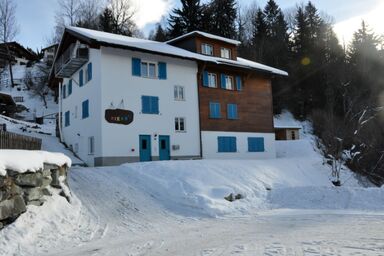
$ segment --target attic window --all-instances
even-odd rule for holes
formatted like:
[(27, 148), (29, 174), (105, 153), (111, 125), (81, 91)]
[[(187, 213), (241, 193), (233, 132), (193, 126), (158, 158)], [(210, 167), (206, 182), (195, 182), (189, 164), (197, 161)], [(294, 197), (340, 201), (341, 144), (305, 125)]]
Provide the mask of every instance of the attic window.
[(208, 44), (203, 43), (201, 46), (201, 50), (202, 54), (207, 55), (208, 55), (212, 56), (213, 54), (213, 46)]
[(222, 47), (221, 50), (221, 56), (222, 58), (231, 59), (231, 50), (227, 48)]

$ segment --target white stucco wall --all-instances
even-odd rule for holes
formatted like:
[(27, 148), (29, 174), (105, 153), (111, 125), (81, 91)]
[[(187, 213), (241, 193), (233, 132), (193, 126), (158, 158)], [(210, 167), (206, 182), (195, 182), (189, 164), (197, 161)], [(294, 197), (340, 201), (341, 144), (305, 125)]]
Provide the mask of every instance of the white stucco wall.
[[(254, 133), (232, 132), (202, 131), (202, 142), (203, 158), (210, 159), (263, 159), (274, 158), (276, 157), (275, 140), (275, 133)], [(236, 137), (237, 148), (237, 152), (229, 153), (218, 153), (218, 136), (231, 136)], [(265, 145), (265, 152), (248, 152), (248, 137), (263, 137)]]
[[(92, 62), (92, 80), (88, 82), (85, 81), (85, 69), (88, 63), (85, 64), (82, 68), (84, 71), (84, 85), (79, 88), (79, 74), (80, 68), (72, 77), (72, 94), (68, 96), (68, 83), (69, 79), (64, 79), (63, 85), (65, 83), (67, 90), (67, 97), (62, 100), (62, 129), (63, 139), (66, 144), (74, 148), (76, 143), (78, 143), (78, 156), (89, 165), (93, 166), (95, 157), (101, 156), (102, 152), (101, 149), (102, 147), (100, 138), (101, 136), (101, 120), (100, 116), (101, 108), (101, 92), (100, 81), (101, 77), (100, 72), (101, 53), (100, 50), (94, 49), (90, 49), (90, 57), (89, 61)], [(89, 99), (89, 117), (85, 119), (82, 119), (82, 101)], [(92, 156), (88, 154), (88, 138), (92, 136), (95, 138), (95, 152)], [(70, 126), (65, 127), (65, 112), (69, 110), (70, 112)], [(76, 113), (76, 107), (77, 109), (77, 116)]]
[[(126, 50), (102, 47), (101, 78), (102, 97), (100, 114), (102, 131), (102, 156), (107, 157), (139, 157), (139, 135), (151, 135), (152, 157), (159, 156), (158, 143), (154, 135), (170, 135), (171, 157), (184, 156), (200, 156), (198, 101), (197, 82), (197, 64), (191, 61)], [(167, 80), (161, 80), (132, 76), (132, 57), (140, 58), (142, 61), (167, 62)], [(104, 111), (109, 108), (112, 102), (115, 107), (123, 107), (134, 112), (134, 121), (128, 125), (110, 124), (104, 118)], [(159, 115), (141, 113), (141, 95), (159, 96)], [(186, 132), (175, 132), (174, 121), (175, 117), (186, 117)], [(174, 101), (174, 88), (175, 84), (185, 87), (185, 101)], [(180, 145), (180, 150), (172, 151), (172, 145)], [(124, 106), (118, 106), (123, 99)]]

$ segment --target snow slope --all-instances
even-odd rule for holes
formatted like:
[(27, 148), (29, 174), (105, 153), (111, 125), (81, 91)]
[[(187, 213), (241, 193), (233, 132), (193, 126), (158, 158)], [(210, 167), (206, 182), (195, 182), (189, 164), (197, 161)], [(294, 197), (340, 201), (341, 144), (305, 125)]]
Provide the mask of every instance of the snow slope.
[[(115, 167), (91, 168), (75, 167), (71, 169), (69, 182), (74, 198), (72, 205), (56, 198), (49, 198), (47, 203), (41, 207), (28, 207), (30, 211), (8, 227), (0, 231), (0, 255), (146, 255), (384, 255), (384, 234), (381, 229), (384, 222), (384, 188), (365, 187), (347, 170), (342, 171), (343, 186), (337, 189), (331, 183), (330, 171), (317, 151), (313, 148), (314, 138), (305, 132), (300, 141), (288, 142), (279, 142), (277, 146), (279, 158), (267, 160), (212, 160), (172, 161), (128, 164)], [(231, 193), (240, 194), (245, 198), (229, 203), (223, 198)], [(30, 222), (32, 227), (26, 228)]]
[(0, 123), (6, 124), (7, 131), (28, 136), (30, 136), (42, 139), (42, 150), (52, 152), (57, 152), (62, 153), (69, 157), (72, 161), (72, 165), (85, 165), (80, 159), (73, 155), (73, 153), (62, 144), (60, 143), (58, 138), (55, 135), (55, 121), (49, 121), (45, 124), (41, 125), (35, 123), (23, 121), (15, 119), (0, 115)]
[(14, 65), (12, 71), (13, 69), (13, 74), (14, 80), (18, 85), (14, 87), (10, 86), (9, 77), (9, 72), (7, 68), (0, 79), (0, 92), (4, 93), (9, 94), (13, 97), (23, 97), (24, 101), (17, 103), (25, 106), (27, 110), (17, 114), (25, 120), (33, 120), (37, 115), (38, 117), (58, 113), (58, 105), (54, 101), (53, 91), (46, 96), (47, 104), (46, 108), (43, 101), (36, 95), (32, 92), (28, 90), (24, 82), (25, 77), (27, 70), (31, 71), (32, 76), (38, 76), (39, 69), (37, 65), (45, 65), (41, 63), (37, 63), (31, 67), (27, 67), (24, 65)]

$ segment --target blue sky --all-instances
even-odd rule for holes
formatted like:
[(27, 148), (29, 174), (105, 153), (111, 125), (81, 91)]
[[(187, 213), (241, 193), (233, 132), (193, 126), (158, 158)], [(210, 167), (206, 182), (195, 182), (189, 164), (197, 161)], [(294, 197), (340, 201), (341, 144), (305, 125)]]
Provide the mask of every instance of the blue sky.
[[(378, 33), (384, 34), (384, 0), (312, 0), (316, 7), (321, 10), (334, 17), (335, 21), (335, 28), (340, 40), (349, 41), (353, 33), (359, 26), (362, 19), (366, 20), (371, 27)], [(16, 39), (24, 45), (34, 49), (46, 46), (47, 40), (51, 35), (53, 31), (55, 11), (58, 7), (57, 0), (16, 0), (17, 4), (17, 18), (20, 28), (20, 32)], [(160, 20), (162, 16), (166, 15), (171, 9), (179, 4), (179, 0), (132, 0), (136, 6), (137, 11), (136, 18), (139, 27), (143, 29), (146, 35), (153, 28), (153, 24)], [(280, 0), (275, 0), (283, 10), (290, 8), (304, 1)], [(241, 6), (246, 6), (255, 0), (238, 0)], [(268, 0), (256, 0), (257, 4), (263, 7)]]

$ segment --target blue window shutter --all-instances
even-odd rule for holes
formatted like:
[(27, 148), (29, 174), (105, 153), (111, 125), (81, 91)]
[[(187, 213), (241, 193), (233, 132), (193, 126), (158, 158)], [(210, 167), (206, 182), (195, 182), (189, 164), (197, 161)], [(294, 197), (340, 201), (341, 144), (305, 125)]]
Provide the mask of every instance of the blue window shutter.
[(230, 140), (230, 152), (237, 152), (237, 148), (236, 137), (231, 137)]
[(214, 118), (214, 103), (210, 102), (209, 107), (210, 118)]
[(135, 76), (141, 76), (141, 59), (137, 58), (132, 58), (132, 75)]
[(203, 73), (203, 86), (208, 87), (209, 86), (208, 73), (209, 72), (205, 71)]
[(92, 63), (88, 63), (88, 70), (87, 68), (88, 74), (88, 81), (91, 81), (92, 79)]
[(66, 85), (63, 85), (62, 90), (62, 92), (63, 96), (62, 96), (64, 100), (66, 97)]
[(88, 117), (89, 117), (89, 100), (85, 100), (87, 101), (83, 101), (82, 106), (82, 118), (84, 119)]
[(151, 113), (155, 114), (159, 114), (159, 98), (157, 97), (151, 97)]
[(65, 112), (65, 125), (66, 127), (70, 125), (70, 111), (66, 111), (68, 112)]
[(218, 140), (218, 152), (237, 152), (236, 137), (220, 137), (219, 135)]
[(222, 89), (226, 89), (226, 78), (225, 80), (226, 76), (225, 74), (221, 74), (221, 87)]
[(237, 90), (240, 91), (242, 90), (242, 80), (241, 76), (236, 76), (236, 82)]
[(225, 138), (223, 137), (218, 137), (218, 152), (225, 152)]
[(80, 87), (83, 86), (83, 70), (80, 70), (79, 75), (79, 85)]
[(216, 110), (215, 109), (216, 117), (217, 118), (221, 118), (221, 114), (220, 103), (216, 103), (215, 106), (216, 106), (215, 108)]
[(158, 65), (158, 78), (162, 80), (166, 80), (167, 78), (167, 64), (164, 62), (159, 62)]
[(142, 113), (150, 113), (150, 97), (148, 96), (142, 96)]
[(237, 105), (235, 104), (228, 104), (227, 107), (227, 118), (230, 119), (237, 119), (238, 117), (237, 109)]
[(70, 79), (68, 85), (68, 96), (72, 94), (72, 79)]
[(258, 138), (258, 144), (257, 142), (259, 152), (264, 152), (265, 150), (264, 142), (264, 138)]
[(265, 152), (264, 139), (263, 137), (251, 137), (249, 138), (248, 139), (248, 151), (251, 152)]
[(221, 116), (220, 103), (210, 102), (209, 109), (210, 107), (210, 118), (214, 118), (216, 119), (221, 118)]

